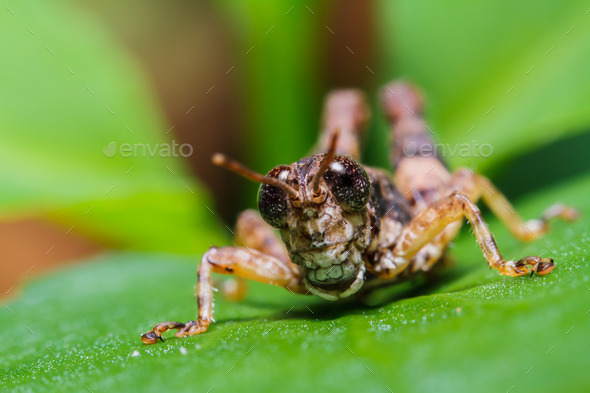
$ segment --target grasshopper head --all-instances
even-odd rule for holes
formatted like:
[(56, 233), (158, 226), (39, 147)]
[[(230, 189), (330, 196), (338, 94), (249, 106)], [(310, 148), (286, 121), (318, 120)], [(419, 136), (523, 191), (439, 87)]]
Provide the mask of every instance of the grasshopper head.
[(370, 240), (370, 221), (366, 206), (370, 198), (371, 186), (367, 172), (355, 160), (347, 156), (334, 154), (337, 137), (334, 137), (328, 153), (306, 157), (291, 165), (281, 165), (274, 168), (265, 176), (235, 171), (262, 183), (259, 191), (258, 204), (260, 214), (268, 224), (279, 230), (293, 262), (302, 267), (305, 283), (312, 293), (324, 298), (332, 300), (348, 296), (357, 291), (363, 285), (365, 269), (362, 256)]

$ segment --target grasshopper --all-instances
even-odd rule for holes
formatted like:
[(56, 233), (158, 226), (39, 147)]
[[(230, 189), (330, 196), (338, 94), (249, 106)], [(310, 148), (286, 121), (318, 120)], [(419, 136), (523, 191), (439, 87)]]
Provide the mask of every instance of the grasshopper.
[(313, 154), (290, 165), (277, 165), (265, 175), (258, 174), (221, 154), (213, 155), (213, 162), (261, 184), (258, 201), (259, 214), (249, 209), (239, 216), (236, 226), (236, 247), (209, 248), (203, 256), (198, 269), (197, 295), (198, 319), (190, 322), (161, 322), (140, 338), (148, 345), (162, 339), (162, 333), (175, 328), (178, 338), (205, 332), (213, 320), (213, 294), (212, 271), (283, 287), (296, 294), (309, 294), (335, 301), (375, 287), (395, 283), (431, 269), (443, 256), (450, 242), (456, 237), (465, 217), (469, 221), (487, 264), (504, 276), (547, 275), (556, 267), (551, 257), (527, 256), (518, 260), (506, 260), (502, 255), (476, 204), (480, 198), (521, 241), (532, 241), (548, 230), (548, 221), (555, 216), (570, 221), (579, 215), (573, 208), (559, 204), (549, 207), (539, 219), (523, 221), (500, 191), (486, 178), (464, 167), (452, 173), (438, 156), (430, 131), (423, 117), (423, 99), (421, 91), (407, 82), (391, 82), (380, 91), (381, 105), (391, 127), (391, 156), (395, 182), (387, 171), (359, 164), (361, 143), (370, 116), (364, 93), (353, 89), (334, 91), (326, 97), (322, 130)]

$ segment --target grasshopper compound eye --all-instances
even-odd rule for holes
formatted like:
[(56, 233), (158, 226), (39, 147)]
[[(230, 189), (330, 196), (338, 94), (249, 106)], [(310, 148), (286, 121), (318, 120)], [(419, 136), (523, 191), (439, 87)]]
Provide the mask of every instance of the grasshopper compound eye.
[[(270, 184), (262, 184), (260, 187), (258, 197), (258, 206), (261, 217), (271, 226), (278, 229), (283, 228), (287, 225), (287, 216), (290, 208), (288, 199), (289, 197), (286, 192), (279, 188)], [(284, 181), (289, 172), (289, 166), (277, 166), (270, 171), (266, 176), (268, 178), (275, 178), (281, 181)]]
[(370, 196), (371, 185), (367, 174), (363, 167), (350, 157), (338, 155), (336, 155), (323, 176), (325, 182), (336, 199), (343, 209), (349, 212), (358, 212), (364, 208), (367, 203)]

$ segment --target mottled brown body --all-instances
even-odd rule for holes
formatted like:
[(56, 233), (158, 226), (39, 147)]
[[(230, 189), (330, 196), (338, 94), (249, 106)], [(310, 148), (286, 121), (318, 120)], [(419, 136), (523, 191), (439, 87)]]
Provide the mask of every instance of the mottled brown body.
[[(198, 272), (198, 320), (186, 322), (162, 322), (141, 337), (147, 345), (156, 342), (166, 330), (177, 329), (179, 337), (204, 332), (213, 320), (213, 290), (211, 273), (232, 274), (241, 279), (249, 279), (284, 287), (294, 293), (311, 294), (330, 300), (345, 298), (375, 284), (392, 283), (421, 271), (428, 271), (440, 258), (467, 217), (489, 266), (506, 275), (547, 274), (554, 269), (553, 259), (529, 256), (516, 261), (504, 259), (475, 202), (481, 198), (520, 240), (532, 240), (547, 230), (547, 221), (552, 218), (576, 219), (577, 211), (562, 205), (553, 205), (540, 219), (523, 222), (500, 192), (485, 178), (465, 168), (450, 174), (444, 163), (432, 154), (434, 145), (431, 133), (422, 117), (422, 98), (416, 88), (398, 81), (385, 87), (381, 96), (384, 111), (392, 126), (391, 160), (394, 165), (395, 184), (387, 171), (358, 165), (364, 128), (370, 117), (363, 94), (357, 90), (338, 90), (328, 96), (324, 112), (323, 128), (314, 154), (290, 165), (276, 166), (264, 177), (220, 155), (214, 156), (214, 162), (262, 184), (259, 197), (259, 214), (249, 210), (240, 215), (236, 228), (236, 247), (211, 248), (203, 256)], [(280, 240), (271, 226), (279, 230)]]

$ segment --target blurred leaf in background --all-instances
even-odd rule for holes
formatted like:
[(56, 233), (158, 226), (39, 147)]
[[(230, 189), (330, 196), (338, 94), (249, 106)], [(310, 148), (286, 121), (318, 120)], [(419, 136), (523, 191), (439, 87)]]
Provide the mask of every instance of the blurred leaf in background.
[[(4, 54), (0, 66), (0, 83), (2, 87), (0, 98), (0, 213), (1, 217), (47, 216), (117, 247), (161, 251), (193, 253), (223, 239), (212, 212), (213, 206), (203, 188), (188, 176), (181, 158), (166, 157), (173, 154), (159, 146), (173, 143), (165, 136), (168, 128), (139, 67), (90, 17), (61, 2), (8, 1), (0, 14), (0, 51)], [(133, 157), (124, 157), (119, 150), (123, 144), (139, 145)], [(191, 146), (192, 154), (199, 154), (199, 146)]]
[(428, 115), (441, 143), (458, 144), (467, 142), (488, 143), (493, 147), (493, 154), (490, 158), (454, 157), (450, 161), (457, 166), (470, 165), (484, 171), (492, 171), (502, 162), (572, 133), (587, 131), (590, 125), (590, 112), (587, 105), (590, 100), (590, 51), (584, 49), (590, 40), (590, 23), (588, 1), (490, 1), (486, 2), (450, 1), (401, 1), (378, 1), (377, 16), (382, 34), (384, 68), (383, 81), (389, 79), (393, 71), (416, 82), (427, 93)]
[[(267, 1), (249, 0), (241, 2), (231, 1), (222, 2), (220, 6), (229, 21), (229, 28), (236, 32), (238, 51), (236, 68), (240, 68), (245, 78), (241, 86), (242, 100), (247, 106), (245, 122), (240, 130), (238, 141), (243, 159), (257, 171), (265, 173), (275, 166), (294, 162), (307, 154), (314, 142), (319, 129), (319, 117), (322, 100), (321, 82), (318, 78), (318, 68), (317, 59), (321, 41), (317, 34), (322, 25), (319, 13), (327, 8), (328, 2), (313, 4), (316, 14), (308, 8), (284, 1)], [(255, 206), (258, 185), (242, 181), (245, 190), (238, 203), (242, 208)]]

